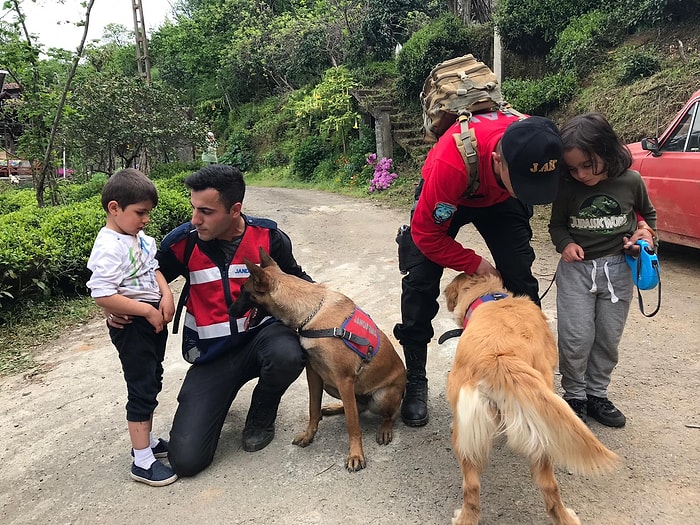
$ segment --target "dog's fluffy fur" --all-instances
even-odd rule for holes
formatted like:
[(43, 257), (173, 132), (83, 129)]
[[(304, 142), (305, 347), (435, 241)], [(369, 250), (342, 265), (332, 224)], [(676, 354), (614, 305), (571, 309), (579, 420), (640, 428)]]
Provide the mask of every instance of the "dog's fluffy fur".
[[(453, 525), (477, 525), (480, 514), (480, 475), (484, 468), (495, 437), (504, 434), (510, 447), (529, 459), (533, 478), (543, 494), (547, 513), (556, 525), (575, 525), (580, 523), (574, 511), (563, 506), (554, 472), (554, 464), (564, 465), (574, 472), (582, 474), (598, 474), (613, 468), (619, 460), (618, 456), (602, 445), (562, 398), (554, 392), (553, 372), (557, 364), (558, 356), (555, 340), (542, 311), (529, 298), (510, 295), (507, 299), (483, 303), (474, 310), (458, 343), (454, 364), (447, 379), (447, 393), (453, 414), (452, 445), (463, 474), (463, 506), (454, 513)], [(458, 324), (462, 326), (469, 305), (479, 297), (496, 292), (507, 293), (500, 279), (494, 276), (479, 277), (460, 274), (447, 286), (445, 293), (448, 309), (455, 313)]]
[[(313, 338), (301, 337), (300, 341), (308, 356), (306, 368), (309, 391), (309, 420), (306, 430), (295, 437), (292, 443), (304, 447), (312, 443), (322, 416), (344, 412), (349, 436), (349, 453), (345, 464), (349, 471), (358, 471), (366, 466), (359, 423), (359, 412), (367, 408), (383, 417), (376, 435), (377, 443), (388, 444), (393, 438), (393, 428), (403, 395), (406, 381), (405, 366), (385, 333), (380, 330), (379, 349), (370, 362), (366, 363), (337, 337)], [(330, 290), (321, 284), (312, 283), (283, 272), (271, 257), (261, 249), (261, 266), (245, 261), (251, 275), (243, 287), (243, 291), (231, 308), (232, 315), (243, 315), (252, 304), (261, 307), (288, 326), (295, 329), (316, 330), (340, 327), (356, 308), (354, 302), (343, 294)], [(323, 389), (333, 397), (341, 399), (343, 403), (321, 409)], [(311, 315), (320, 304), (320, 310)]]

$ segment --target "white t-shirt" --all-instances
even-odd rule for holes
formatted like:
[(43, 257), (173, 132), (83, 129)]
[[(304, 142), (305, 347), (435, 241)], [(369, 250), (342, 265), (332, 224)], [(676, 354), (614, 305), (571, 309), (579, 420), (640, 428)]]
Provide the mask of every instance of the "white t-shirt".
[(87, 283), (87, 287), (91, 289), (91, 297), (105, 297), (117, 294), (136, 300), (148, 302), (158, 302), (161, 297), (160, 291), (156, 280), (156, 270), (159, 266), (155, 257), (157, 249), (155, 239), (145, 234), (141, 231), (136, 236), (119, 233), (104, 226), (97, 235), (87, 266), (92, 272), (92, 276)]

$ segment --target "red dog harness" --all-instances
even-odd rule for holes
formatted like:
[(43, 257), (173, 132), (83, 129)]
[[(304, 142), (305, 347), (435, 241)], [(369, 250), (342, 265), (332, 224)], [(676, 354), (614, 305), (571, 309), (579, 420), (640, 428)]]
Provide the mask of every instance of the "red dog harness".
[(299, 335), (303, 337), (315, 338), (330, 337), (340, 337), (348, 347), (360, 356), (365, 362), (369, 362), (379, 350), (380, 342), (380, 333), (378, 328), (370, 316), (358, 307), (355, 308), (351, 315), (345, 320), (340, 328), (335, 328), (315, 330), (299, 330)]

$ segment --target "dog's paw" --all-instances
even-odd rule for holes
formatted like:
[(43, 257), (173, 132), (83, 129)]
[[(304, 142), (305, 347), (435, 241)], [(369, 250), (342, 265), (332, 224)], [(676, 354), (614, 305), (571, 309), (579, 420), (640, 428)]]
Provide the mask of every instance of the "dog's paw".
[(321, 411), (322, 416), (329, 416), (336, 415), (344, 413), (344, 407), (342, 403), (333, 403), (322, 406)]
[(393, 422), (389, 425), (382, 425), (378, 430), (376, 434), (376, 440), (378, 444), (382, 445), (386, 445), (390, 443), (393, 439)]
[(313, 434), (310, 435), (306, 432), (301, 432), (295, 436), (292, 443), (295, 445), (302, 447), (305, 447), (309, 445), (313, 442), (314, 436)]
[(451, 521), (452, 525), (459, 525), (459, 521), (461, 513), (462, 508), (458, 508), (453, 512), (453, 516)]
[(355, 472), (365, 468), (366, 464), (365, 459), (363, 455), (348, 455), (346, 462), (346, 467), (349, 472)]

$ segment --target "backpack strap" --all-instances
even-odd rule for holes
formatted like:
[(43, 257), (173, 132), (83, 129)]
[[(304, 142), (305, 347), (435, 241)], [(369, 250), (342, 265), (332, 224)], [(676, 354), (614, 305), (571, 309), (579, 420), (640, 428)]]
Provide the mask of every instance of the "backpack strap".
[(513, 115), (518, 117), (519, 120), (523, 120), (529, 117), (528, 116), (520, 112), (513, 107), (510, 103), (504, 101), (499, 104), (498, 110), (504, 113)]
[(464, 195), (469, 196), (475, 194), (479, 186), (479, 172), (477, 148), (477, 143), (474, 131), (467, 126), (471, 117), (471, 112), (461, 112), (458, 118), (460, 125), (460, 134), (453, 134), (453, 138), (456, 146), (465, 163), (467, 170), (467, 188)]
[(185, 304), (189, 296), (190, 281), (188, 263), (192, 253), (198, 237), (197, 230), (193, 230), (188, 234), (183, 259), (183, 263), (187, 270), (185, 277), (186, 281), (183, 287), (179, 298), (174, 317), (172, 334), (177, 334), (178, 332), (180, 317)]
[[(468, 197), (475, 194), (479, 187), (480, 182), (479, 173), (479, 167), (477, 149), (477, 142), (474, 130), (468, 126), (473, 113), (467, 110), (461, 110), (458, 115), (457, 119), (460, 124), (460, 134), (453, 134), (453, 138), (456, 146), (464, 162), (467, 169), (467, 189), (462, 196)], [(498, 104), (496, 111), (517, 116), (520, 121), (528, 117), (514, 108), (508, 103), (503, 101)]]

